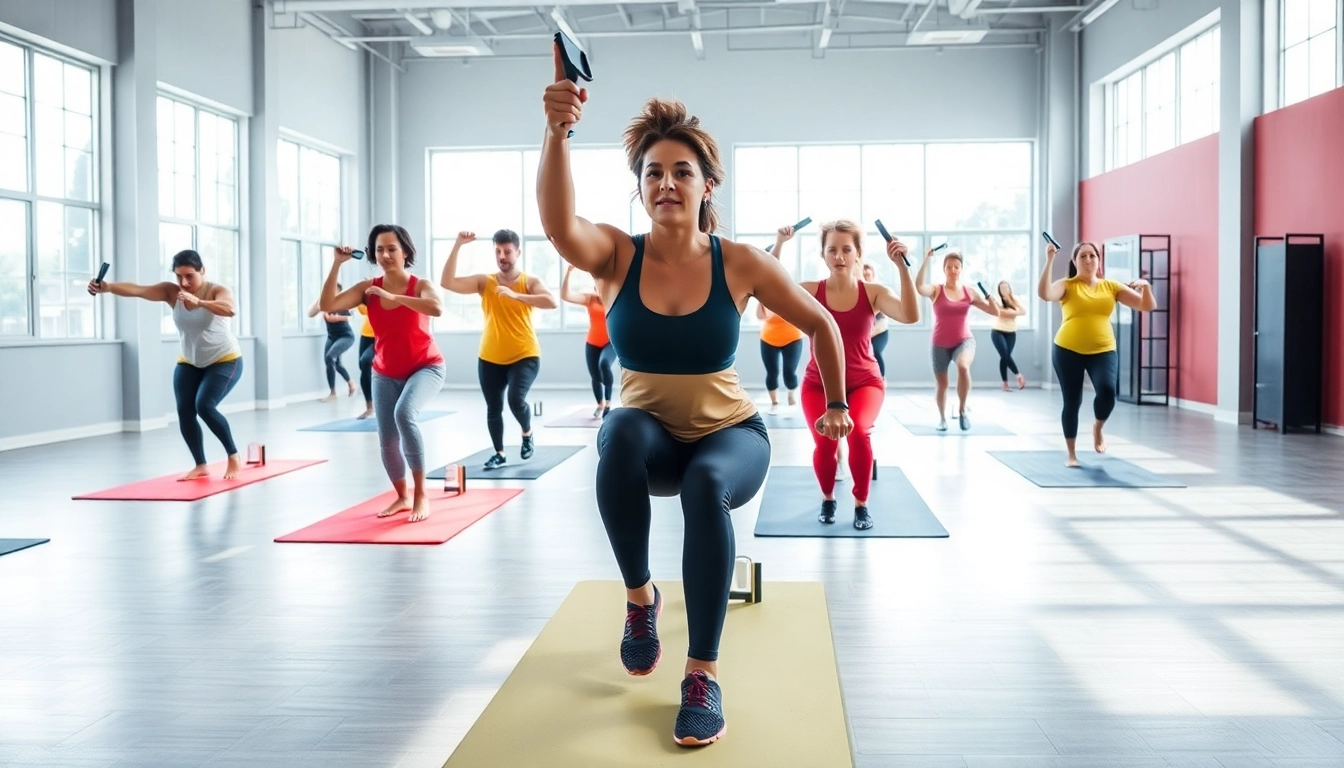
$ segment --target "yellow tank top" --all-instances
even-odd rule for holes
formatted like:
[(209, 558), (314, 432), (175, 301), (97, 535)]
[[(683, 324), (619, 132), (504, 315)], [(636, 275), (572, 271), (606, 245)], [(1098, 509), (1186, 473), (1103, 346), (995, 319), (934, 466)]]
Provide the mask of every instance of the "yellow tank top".
[[(507, 365), (529, 357), (540, 357), (540, 345), (531, 321), (532, 306), (513, 299), (500, 296), (496, 291), (499, 276), (493, 274), (488, 277), (481, 301), (484, 314), (485, 326), (481, 339), (479, 357), (484, 361), (501, 365)], [(527, 293), (527, 276), (521, 273), (517, 279), (509, 288), (521, 294)]]
[(360, 333), (361, 337), (374, 338), (375, 334), (371, 321), (369, 319), (366, 305), (361, 304), (357, 307), (357, 311), (363, 316), (363, 321)]
[(1111, 322), (1121, 284), (1110, 279), (1101, 279), (1094, 286), (1088, 287), (1076, 278), (1067, 278), (1064, 283), (1064, 295), (1061, 301), (1062, 323), (1053, 341), (1060, 347), (1081, 354), (1097, 354), (1117, 349)]

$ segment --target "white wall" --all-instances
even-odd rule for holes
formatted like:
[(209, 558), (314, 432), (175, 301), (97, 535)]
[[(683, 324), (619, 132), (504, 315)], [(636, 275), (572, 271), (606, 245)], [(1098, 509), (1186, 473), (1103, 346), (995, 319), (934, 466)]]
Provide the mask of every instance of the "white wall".
[(253, 81), (251, 61), (252, 39), (252, 2), (248, 0), (159, 0), (158, 4), (157, 53), (160, 82), (247, 114), (253, 113)]
[(74, 53), (110, 64), (117, 62), (117, 23), (116, 14), (117, 0), (0, 0), (0, 30), (29, 39), (38, 38), (42, 42), (63, 52)]
[(333, 42), (322, 33), (310, 27), (279, 31), (279, 102), (281, 127), (351, 153), (361, 150), (367, 133), (365, 53), (350, 50)]

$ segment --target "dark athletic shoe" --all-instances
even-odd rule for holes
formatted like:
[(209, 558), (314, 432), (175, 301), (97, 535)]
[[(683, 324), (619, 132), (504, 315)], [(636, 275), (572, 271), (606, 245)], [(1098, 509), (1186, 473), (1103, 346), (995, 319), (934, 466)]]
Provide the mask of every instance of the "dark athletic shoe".
[(865, 530), (873, 527), (873, 521), (866, 506), (856, 506), (855, 511), (854, 528), (861, 530)]
[(627, 616), (620, 648), (621, 662), (631, 675), (642, 676), (651, 673), (656, 667), (661, 656), (661, 646), (657, 634), (657, 619), (661, 611), (662, 603), (660, 591), (654, 584), (654, 604), (650, 606), (638, 606), (627, 601)]
[(818, 518), (821, 523), (828, 524), (834, 523), (837, 506), (837, 500), (823, 500), (820, 514)]
[(604, 419), (608, 416), (611, 410), (609, 406), (604, 408), (602, 412), (601, 418)]
[(494, 454), (485, 462), (484, 467), (485, 470), (493, 470), (501, 467), (506, 464), (506, 457), (497, 453)]
[(970, 429), (970, 421), (968, 415), (963, 411), (959, 416), (959, 425), (962, 431), (966, 431)]
[(682, 699), (674, 731), (674, 741), (683, 746), (704, 746), (720, 739), (727, 730), (723, 714), (721, 689), (717, 683), (701, 670), (694, 670), (682, 681)]
[(525, 460), (530, 459), (534, 453), (534, 440), (532, 435), (524, 435), (522, 439), (520, 454), (520, 459)]

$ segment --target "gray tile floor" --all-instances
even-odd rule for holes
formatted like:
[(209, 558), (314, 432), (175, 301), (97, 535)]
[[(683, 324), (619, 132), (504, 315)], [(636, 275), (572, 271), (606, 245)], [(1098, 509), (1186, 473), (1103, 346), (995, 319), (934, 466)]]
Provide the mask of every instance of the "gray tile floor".
[[(764, 562), (766, 579), (815, 579), (825, 582), (858, 765), (997, 768), (1342, 766), (1344, 745), (1344, 439), (1241, 430), (1177, 409), (1119, 407), (1110, 427), (1112, 453), (1188, 483), (1179, 490), (1039, 490), (985, 454), (988, 449), (1057, 447), (1056, 401), (1050, 393), (975, 391), (972, 415), (1018, 434), (968, 439), (912, 438), (885, 415), (874, 437), (881, 458), (902, 467), (952, 535), (945, 540), (755, 539), (756, 501), (735, 514), (740, 552)], [(329, 463), (194, 503), (71, 501), (71, 494), (182, 470), (185, 453), (174, 427), (0, 453), (0, 537), (51, 537), (51, 543), (0, 558), (0, 764), (7, 766), (440, 766), (577, 579), (618, 577), (593, 502), (594, 451), (586, 450), (457, 538), (438, 547), (276, 544), (271, 540), (385, 490), (372, 434), (298, 432), (297, 428), (355, 412), (353, 400), (231, 415), (239, 442), (264, 441), (272, 458), (327, 457)], [(459, 413), (426, 426), (432, 460), (443, 463), (486, 447), (483, 410), (476, 392), (445, 392), (437, 404)], [(674, 501), (656, 503), (652, 558), (655, 577), (678, 575), (682, 527)], [(807, 433), (773, 432), (775, 464), (809, 464)], [(903, 418), (934, 417), (927, 392), (892, 391), (886, 407)], [(579, 392), (539, 391), (548, 421), (585, 402)], [(541, 429), (539, 441), (592, 443), (593, 430)]]

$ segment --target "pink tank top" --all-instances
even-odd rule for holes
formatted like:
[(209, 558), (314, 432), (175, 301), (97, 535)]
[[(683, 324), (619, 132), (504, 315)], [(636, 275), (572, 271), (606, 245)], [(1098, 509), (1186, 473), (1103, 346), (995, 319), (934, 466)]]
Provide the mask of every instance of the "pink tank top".
[[(876, 317), (863, 282), (858, 283), (858, 300), (853, 308), (843, 311), (834, 310), (829, 306), (826, 296), (826, 285), (825, 280), (818, 282), (816, 300), (832, 314), (840, 330), (845, 362), (845, 383), (847, 392), (852, 392), (862, 387), (875, 384), (883, 386), (881, 372), (872, 348), (871, 330)], [(821, 387), (821, 379), (815, 356), (814, 342), (811, 349), (811, 358), (805, 371), (804, 384)]]
[(960, 300), (951, 300), (946, 296), (944, 287), (940, 285), (933, 299), (934, 326), (932, 336), (932, 346), (948, 349), (955, 348), (964, 340), (972, 337), (968, 320), (968, 314), (973, 302), (970, 292), (965, 286), (959, 286), (963, 294)]

